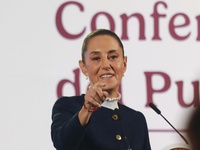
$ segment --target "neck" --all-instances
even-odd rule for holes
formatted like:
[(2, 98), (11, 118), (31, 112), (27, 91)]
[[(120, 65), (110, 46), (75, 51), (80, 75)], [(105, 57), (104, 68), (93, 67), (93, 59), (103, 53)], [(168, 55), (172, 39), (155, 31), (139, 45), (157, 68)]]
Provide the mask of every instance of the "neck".
[(109, 94), (108, 95), (107, 97), (111, 98), (115, 98), (119, 96), (120, 94), (118, 90), (117, 89), (115, 90), (107, 90), (105, 91)]

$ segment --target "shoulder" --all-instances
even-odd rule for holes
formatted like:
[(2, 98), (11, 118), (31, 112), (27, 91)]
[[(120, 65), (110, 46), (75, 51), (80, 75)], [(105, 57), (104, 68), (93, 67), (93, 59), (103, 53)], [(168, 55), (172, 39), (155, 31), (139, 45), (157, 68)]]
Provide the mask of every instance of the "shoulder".
[(79, 96), (64, 96), (59, 98), (56, 102), (57, 103), (66, 103), (70, 101), (79, 101), (84, 100), (84, 94), (83, 94)]
[(122, 114), (126, 114), (129, 118), (133, 118), (137, 120), (140, 119), (138, 120), (143, 120), (144, 122), (145, 118), (145, 117), (142, 112), (136, 110), (122, 104), (119, 104), (120, 111)]
[(67, 108), (71, 107), (72, 108), (78, 106), (82, 106), (84, 102), (84, 94), (83, 94), (79, 96), (67, 96), (61, 97), (58, 99), (56, 101), (54, 105), (54, 108), (60, 107), (61, 108)]

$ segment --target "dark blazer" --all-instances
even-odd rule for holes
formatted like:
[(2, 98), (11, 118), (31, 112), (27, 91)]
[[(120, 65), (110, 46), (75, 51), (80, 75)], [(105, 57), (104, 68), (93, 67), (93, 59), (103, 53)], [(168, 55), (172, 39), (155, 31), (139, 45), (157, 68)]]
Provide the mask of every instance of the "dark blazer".
[(151, 150), (150, 145), (147, 127), (146, 121), (144, 116), (142, 113), (129, 108), (119, 103), (119, 109), (113, 110), (103, 107), (99, 108), (96, 112), (93, 113), (88, 124), (83, 127), (80, 123), (78, 119), (78, 113), (82, 107), (84, 100), (84, 95), (80, 96), (68, 97), (63, 97), (57, 100), (53, 107), (52, 116), (51, 135), (54, 146), (57, 150), (125, 150), (129, 149), (136, 150)]

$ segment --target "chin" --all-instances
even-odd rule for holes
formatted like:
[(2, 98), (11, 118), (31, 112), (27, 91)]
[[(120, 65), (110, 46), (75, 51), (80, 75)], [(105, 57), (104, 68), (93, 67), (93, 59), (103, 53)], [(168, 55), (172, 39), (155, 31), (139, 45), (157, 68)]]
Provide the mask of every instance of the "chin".
[(115, 86), (111, 85), (113, 86), (109, 85), (106, 85), (102, 90), (106, 91), (110, 91), (114, 90), (118, 87), (120, 86)]

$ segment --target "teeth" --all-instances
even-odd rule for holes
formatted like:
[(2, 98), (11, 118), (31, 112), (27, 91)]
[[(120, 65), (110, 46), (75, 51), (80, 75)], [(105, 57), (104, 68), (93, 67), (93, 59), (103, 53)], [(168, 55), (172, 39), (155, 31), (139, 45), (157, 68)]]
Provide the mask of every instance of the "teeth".
[(112, 76), (113, 75), (107, 74), (100, 77), (104, 78), (108, 78)]

